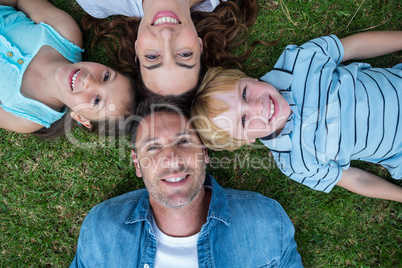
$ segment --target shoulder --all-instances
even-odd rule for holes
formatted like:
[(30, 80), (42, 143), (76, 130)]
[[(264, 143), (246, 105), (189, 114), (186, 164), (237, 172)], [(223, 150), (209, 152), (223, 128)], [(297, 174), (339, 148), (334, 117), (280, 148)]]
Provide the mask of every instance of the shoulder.
[(114, 15), (122, 15), (132, 17), (143, 17), (143, 8), (141, 0), (96, 0), (98, 1), (90, 0), (75, 0), (87, 13), (96, 18), (100, 18), (102, 19)]
[(0, 128), (10, 130), (14, 132), (23, 133), (31, 133), (43, 128), (43, 126), (39, 124), (25, 118), (17, 116), (5, 111), (4, 109), (0, 107)]
[[(295, 65), (300, 66), (304, 69), (308, 66), (312, 64), (325, 64), (329, 59), (334, 68), (340, 63), (343, 57), (344, 52), (342, 44), (337, 36), (333, 35), (329, 36), (324, 36), (316, 38), (305, 43), (299, 46), (292, 44), (287, 46), (279, 58), (276, 64), (275, 63), (275, 68), (283, 68), (292, 72), (295, 70)], [(314, 62), (312, 60), (314, 56)]]
[(229, 206), (232, 209), (247, 208), (247, 210), (244, 210), (244, 213), (249, 214), (258, 214), (260, 215), (264, 213), (269, 213), (269, 216), (286, 214), (281, 205), (275, 200), (256, 192), (231, 189), (225, 189), (228, 198)]
[(85, 219), (84, 224), (89, 224), (95, 222), (103, 221), (124, 223), (130, 216), (133, 211), (137, 206), (141, 199), (147, 191), (144, 189), (139, 190), (133, 191), (113, 198), (105, 201), (93, 207), (88, 214)]
[(106, 200), (99, 204), (95, 206), (92, 210), (107, 210), (108, 208), (115, 207), (130, 205), (137, 205), (140, 200), (146, 192), (146, 189), (140, 189), (130, 192), (126, 193), (122, 195)]

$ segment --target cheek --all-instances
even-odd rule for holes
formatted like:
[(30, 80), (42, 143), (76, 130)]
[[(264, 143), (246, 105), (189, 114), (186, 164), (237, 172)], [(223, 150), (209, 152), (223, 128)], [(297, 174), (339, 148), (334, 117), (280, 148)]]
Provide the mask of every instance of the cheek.
[(157, 169), (157, 164), (154, 158), (150, 157), (143, 157), (142, 159), (141, 157), (140, 164), (141, 170), (146, 173), (151, 174)]
[(255, 119), (251, 121), (247, 129), (250, 130), (263, 130), (267, 128), (267, 124), (261, 120), (259, 119)]
[(189, 45), (195, 49), (201, 48), (200, 47), (200, 43), (198, 37), (198, 35), (196, 31), (190, 28), (188, 28), (182, 32), (178, 39), (179, 40), (182, 42), (187, 44), (188, 45)]

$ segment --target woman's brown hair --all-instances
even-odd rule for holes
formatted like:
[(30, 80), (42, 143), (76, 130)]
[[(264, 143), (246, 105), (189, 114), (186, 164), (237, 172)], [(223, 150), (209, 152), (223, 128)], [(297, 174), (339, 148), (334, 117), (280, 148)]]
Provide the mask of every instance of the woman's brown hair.
[[(250, 47), (245, 47), (243, 53), (239, 55), (234, 55), (233, 50), (245, 44), (248, 36), (248, 29), (255, 21), (258, 11), (258, 0), (229, 0), (218, 5), (213, 12), (202, 12), (198, 11), (190, 13), (199, 37), (203, 40), (203, 56), (204, 64), (206, 68), (217, 66), (222, 66), (226, 68), (233, 67), (241, 68), (243, 62), (249, 58), (253, 49), (258, 44), (267, 42), (257, 41), (253, 42)], [(93, 45), (100, 41), (105, 48), (112, 61), (113, 67), (122, 72), (127, 72), (136, 77), (138, 83), (141, 83), (141, 78), (137, 67), (135, 49), (135, 42), (137, 38), (138, 29), (141, 18), (120, 16), (116, 16), (110, 19), (97, 19), (87, 15), (82, 19), (82, 27), (86, 33), (93, 31), (94, 34)], [(200, 73), (201, 78), (205, 71)], [(143, 89), (142, 84), (138, 89)]]

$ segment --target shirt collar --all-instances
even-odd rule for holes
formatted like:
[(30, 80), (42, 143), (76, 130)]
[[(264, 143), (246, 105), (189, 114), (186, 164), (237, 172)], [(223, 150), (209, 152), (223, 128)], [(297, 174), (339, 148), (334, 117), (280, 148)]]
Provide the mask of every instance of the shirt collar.
[[(208, 223), (211, 219), (215, 219), (221, 221), (229, 226), (230, 224), (229, 209), (228, 198), (226, 193), (224, 190), (216, 181), (211, 175), (207, 174), (204, 182), (204, 186), (210, 186), (212, 189), (211, 200), (207, 219)], [(147, 190), (142, 197), (131, 215), (125, 222), (127, 224), (133, 224), (142, 221), (147, 221), (150, 225), (152, 222), (152, 213), (150, 204), (149, 199), (149, 194)]]

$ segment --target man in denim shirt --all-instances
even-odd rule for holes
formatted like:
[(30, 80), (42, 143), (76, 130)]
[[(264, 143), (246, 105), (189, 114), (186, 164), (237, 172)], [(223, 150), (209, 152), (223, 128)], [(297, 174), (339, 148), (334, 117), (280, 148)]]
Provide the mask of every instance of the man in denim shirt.
[(79, 237), (76, 255), (70, 267), (215, 267), (219, 268), (232, 267), (303, 267), (294, 238), (294, 228), (289, 218), (278, 202), (257, 193), (222, 188), (210, 175), (206, 174), (206, 165), (209, 161), (206, 147), (201, 142), (196, 132), (187, 118), (178, 111), (165, 105), (157, 106), (145, 103), (138, 109), (140, 113), (132, 134), (132, 139), (134, 148), (133, 155), (137, 176), (143, 178), (146, 188), (124, 194), (106, 201), (94, 207), (84, 220)]

